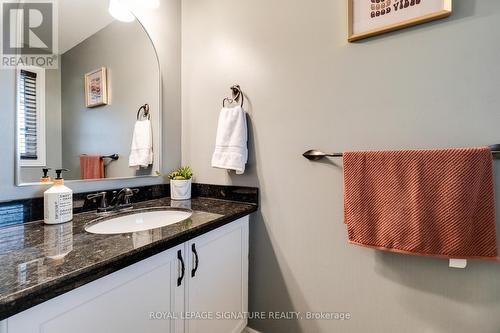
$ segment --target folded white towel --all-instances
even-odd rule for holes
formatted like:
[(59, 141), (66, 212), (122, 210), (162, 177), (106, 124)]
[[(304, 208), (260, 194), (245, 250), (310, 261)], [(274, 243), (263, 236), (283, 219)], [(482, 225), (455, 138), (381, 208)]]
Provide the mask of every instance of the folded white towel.
[(137, 168), (137, 170), (141, 167), (147, 167), (153, 163), (153, 147), (152, 128), (150, 120), (142, 120), (135, 123), (135, 124), (132, 142), (131, 147), (131, 152), (129, 158), (129, 167)]
[(219, 116), (215, 151), (212, 158), (212, 167), (231, 170), (235, 170), (237, 174), (243, 174), (248, 157), (247, 140), (247, 128), (246, 113), (241, 106), (236, 107), (222, 109)]

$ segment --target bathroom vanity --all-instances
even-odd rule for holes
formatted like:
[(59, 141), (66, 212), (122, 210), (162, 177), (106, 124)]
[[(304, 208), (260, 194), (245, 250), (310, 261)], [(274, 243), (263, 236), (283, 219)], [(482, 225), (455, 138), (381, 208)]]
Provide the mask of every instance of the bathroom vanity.
[[(69, 225), (49, 226), (36, 222), (0, 229), (0, 241), (5, 245), (0, 253), (1, 286), (0, 303), (1, 333), (18, 333), (41, 332), (53, 333), (80, 332), (200, 332), (239, 333), (245, 328), (248, 297), (248, 242), (249, 214), (257, 209), (256, 204), (207, 198), (194, 198), (189, 203), (194, 214), (186, 220), (160, 228), (132, 233), (107, 235), (88, 233), (84, 227), (94, 224), (96, 212), (79, 213)], [(135, 208), (143, 211), (172, 206), (169, 197), (135, 204)]]

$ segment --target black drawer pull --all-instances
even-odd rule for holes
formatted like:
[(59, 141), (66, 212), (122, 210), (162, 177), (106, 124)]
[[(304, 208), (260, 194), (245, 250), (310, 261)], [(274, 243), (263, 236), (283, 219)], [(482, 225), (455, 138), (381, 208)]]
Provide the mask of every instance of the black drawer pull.
[(177, 280), (177, 285), (178, 287), (181, 286), (183, 278), (184, 278), (185, 274), (185, 265), (184, 261), (182, 257), (182, 251), (180, 250), (178, 250), (177, 257), (181, 264), (181, 275)]
[(195, 257), (195, 265), (191, 272), (191, 277), (194, 278), (196, 274), (197, 268), (198, 270), (199, 260), (198, 255), (195, 244), (193, 242), (192, 247), (192, 251)]

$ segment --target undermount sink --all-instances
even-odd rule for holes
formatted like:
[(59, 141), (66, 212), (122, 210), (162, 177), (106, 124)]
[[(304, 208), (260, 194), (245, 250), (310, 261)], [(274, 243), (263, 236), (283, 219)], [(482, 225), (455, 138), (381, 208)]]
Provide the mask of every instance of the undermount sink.
[(124, 215), (120, 215), (106, 218), (102, 221), (91, 224), (84, 229), (88, 232), (95, 234), (114, 234), (131, 233), (149, 230), (171, 225), (185, 220), (191, 217), (192, 213), (192, 210), (162, 208), (164, 209), (141, 211), (135, 213)]

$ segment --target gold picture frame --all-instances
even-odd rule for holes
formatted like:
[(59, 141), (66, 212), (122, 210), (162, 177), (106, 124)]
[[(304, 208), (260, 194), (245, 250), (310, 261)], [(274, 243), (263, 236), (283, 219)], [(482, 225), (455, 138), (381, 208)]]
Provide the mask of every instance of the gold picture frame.
[[(370, 37), (420, 24), (450, 16), (452, 12), (452, 0), (434, 0), (430, 1), (422, 0), (347, 0), (348, 6), (348, 41), (351, 42)], [(362, 12), (367, 15), (364, 20), (360, 20), (361, 23), (357, 29), (354, 26), (356, 22), (356, 12)], [(397, 21), (399, 13), (401, 20)], [(369, 22), (370, 18), (375, 20), (373, 22)], [(370, 28), (370, 23), (374, 25)], [(437, 8), (438, 4), (442, 4)], [(386, 8), (387, 3), (389, 4)]]
[(84, 83), (85, 93), (85, 103), (87, 108), (92, 108), (108, 104), (108, 93), (107, 70), (104, 66), (100, 68), (86, 74), (85, 75)]

